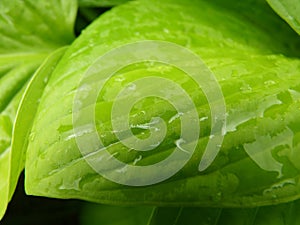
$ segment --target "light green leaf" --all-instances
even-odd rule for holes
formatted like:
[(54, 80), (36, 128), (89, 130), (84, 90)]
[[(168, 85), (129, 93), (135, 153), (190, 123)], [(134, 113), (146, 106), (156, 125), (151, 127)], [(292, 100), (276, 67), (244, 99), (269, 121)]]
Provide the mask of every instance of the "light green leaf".
[(14, 130), (12, 139), (11, 156), (10, 180), (11, 188), (11, 193), (13, 193), (16, 184), (19, 177), (15, 175), (20, 173), (24, 169), (26, 148), (27, 149), (28, 140), (34, 138), (34, 134), (30, 133), (31, 128), (33, 120), (34, 119), (36, 110), (39, 104), (40, 97), (41, 97), (44, 89), (47, 84), (48, 80), (55, 68), (60, 59), (66, 50), (66, 46), (57, 50), (50, 55), (42, 64), (35, 73), (33, 77), (27, 87), (27, 89), (24, 94), (18, 108), (17, 117), (14, 124)]
[[(7, 204), (11, 197), (15, 188), (19, 174), (24, 166), (24, 156), (19, 153), (18, 161), (11, 157), (11, 141), (15, 118), (20, 100), (27, 84), (30, 78), (49, 53), (61, 46), (68, 44), (74, 39), (73, 30), (74, 20), (77, 8), (76, 1), (61, 1), (57, 0), (49, 1), (38, 1), (28, 0), (24, 1), (18, 0), (2, 0), (0, 3), (0, 166), (1, 164), (0, 173), (0, 220), (6, 209)], [(10, 159), (13, 163), (13, 169), (11, 164)], [(26, 140), (18, 140), (23, 142)]]
[(267, 0), (267, 1), (274, 10), (300, 35), (300, 5), (298, 0)]
[[(90, 26), (86, 30), (72, 45), (60, 61), (43, 93), (33, 124), (34, 139), (29, 139), (25, 186), (28, 194), (59, 198), (76, 198), (103, 203), (126, 204), (148, 204), (166, 206), (180, 205), (184, 206), (249, 207), (279, 203), (294, 200), (300, 197), (299, 166), (300, 136), (300, 103), (299, 99), (300, 87), (300, 60), (295, 57), (299, 55), (300, 38), (269, 7), (265, 1), (243, 1), (238, 4), (233, 0), (228, 3), (220, 0), (208, 1), (191, 1), (189, 5), (184, 0), (168, 1), (143, 1), (131, 2), (115, 8), (104, 14)], [(203, 60), (216, 77), (224, 95), (226, 106), (227, 127), (221, 133), (225, 135), (222, 146), (213, 145), (221, 151), (205, 171), (199, 171), (199, 165), (207, 144), (215, 136), (211, 131), (211, 121), (219, 119), (211, 116), (211, 105), (218, 105), (223, 99), (209, 100), (192, 78), (176, 67), (158, 62), (143, 62), (125, 67), (117, 71), (111, 79), (107, 80), (103, 72), (109, 62), (117, 66), (142, 49), (146, 55), (151, 53), (149, 47), (125, 52), (122, 59), (114, 58), (106, 64), (98, 64), (97, 59), (116, 48), (120, 50), (123, 45), (144, 40), (156, 40), (187, 48)], [(188, 114), (194, 110), (200, 115), (192, 120), (188, 120), (188, 128), (200, 122), (200, 133), (196, 140), (191, 138), (189, 144), (197, 143), (197, 148), (189, 161), (179, 172), (177, 163), (143, 173), (140, 180), (126, 172), (127, 166), (109, 167), (115, 158), (133, 167), (151, 165), (168, 158), (175, 148), (183, 149), (181, 154), (187, 153), (181, 145), (180, 116)], [(146, 98), (136, 103), (130, 112), (125, 112), (130, 97), (120, 90), (133, 90), (139, 87), (131, 84), (137, 80), (145, 77), (143, 92), (153, 91), (153, 96), (168, 87), (164, 82), (150, 82), (146, 77), (165, 78), (178, 85), (167, 92), (182, 106), (186, 106), (185, 95), (176, 90), (187, 92), (196, 107), (176, 111), (175, 106), (163, 99), (154, 97)], [(140, 138), (147, 140), (151, 129), (158, 132), (156, 138), (164, 135), (157, 131), (165, 131), (166, 135), (162, 142), (155, 142), (149, 147), (160, 145), (152, 151), (135, 151), (124, 145), (117, 136), (130, 131)], [(119, 174), (120, 181), (141, 182), (149, 176), (173, 171), (177, 174), (163, 182), (147, 186), (135, 187), (118, 184), (108, 179), (110, 174)], [(86, 86), (81, 86), (82, 79), (92, 63), (102, 69), (92, 68), (88, 72), (94, 72)], [(74, 128), (74, 121), (78, 123), (78, 118), (71, 113), (79, 106), (81, 126)], [(127, 119), (131, 128), (121, 129), (113, 129), (113, 125), (119, 125)], [(184, 59), (179, 63), (196, 67), (196, 61)], [(110, 117), (116, 102), (124, 105), (116, 110), (117, 116)], [(96, 133), (107, 149), (91, 138)], [(166, 49), (158, 50), (155, 45), (151, 47), (164, 55), (170, 54)], [(165, 130), (158, 117), (163, 119), (168, 126)], [(105, 83), (102, 90), (98, 90), (99, 81)], [(96, 100), (90, 98), (89, 93), (97, 94)], [(80, 94), (89, 101), (75, 98)], [(104, 165), (108, 167), (99, 172), (98, 168)], [(184, 132), (192, 137), (195, 131)], [(157, 129), (151, 128), (152, 124), (158, 124)], [(116, 95), (120, 93), (120, 100), (116, 101)], [(97, 118), (92, 124), (90, 118)], [(130, 113), (129, 119), (124, 117)], [(176, 57), (176, 51), (171, 57)], [(90, 147), (96, 147), (91, 152)], [(91, 164), (96, 165), (93, 170)]]

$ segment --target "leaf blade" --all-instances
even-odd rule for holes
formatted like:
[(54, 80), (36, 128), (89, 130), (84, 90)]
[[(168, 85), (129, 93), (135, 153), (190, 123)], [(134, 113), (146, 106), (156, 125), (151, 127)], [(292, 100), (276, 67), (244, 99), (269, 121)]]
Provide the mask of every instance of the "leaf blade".
[[(190, 7), (183, 1), (175, 1), (154, 4), (147, 1), (129, 3), (121, 6), (104, 15), (87, 29), (85, 33), (75, 42), (62, 59), (50, 81), (34, 122), (33, 131), (41, 130), (35, 140), (30, 143), (30, 154), (26, 168), (26, 185), (27, 193), (36, 195), (66, 198), (77, 198), (101, 203), (138, 204), (150, 204), (164, 206), (180, 205), (187, 206), (233, 207), (251, 207), (291, 201), (299, 197), (299, 165), (294, 158), (299, 150), (298, 140), (299, 128), (299, 98), (288, 90), (299, 92), (299, 60), (293, 57), (299, 53), (297, 46), (300, 40), (296, 34), (264, 4), (256, 15), (248, 19), (248, 6), (252, 1), (243, 2), (244, 5), (231, 9), (218, 5), (219, 1), (210, 2), (198, 1)], [(89, 166), (85, 159), (98, 160), (104, 148), (93, 154), (82, 155), (77, 145), (72, 124), (72, 110), (74, 94), (82, 75), (95, 60), (109, 51), (121, 45), (146, 39), (173, 42), (189, 48), (201, 57), (215, 74), (224, 92), (228, 110), (228, 128), (221, 152), (209, 169), (202, 173), (197, 170), (204, 146), (208, 142), (210, 126), (207, 121), (203, 125), (204, 131), (200, 139), (196, 156), (185, 168), (169, 180), (153, 186), (136, 188), (119, 185), (105, 179)], [(159, 65), (151, 71), (139, 67), (126, 69), (115, 75), (120, 79), (126, 77), (122, 87), (116, 79), (106, 86), (114, 91), (107, 91), (95, 107), (96, 113), (103, 114), (103, 126), (97, 127), (104, 136), (111, 154), (117, 153), (123, 147), (110, 129), (109, 115), (115, 92), (138, 77), (152, 75), (152, 71), (174, 71), (171, 76), (183, 87), (185, 83), (185, 77), (167, 67)], [(170, 154), (175, 139), (180, 133), (176, 125), (158, 154), (142, 155), (145, 164), (157, 162)], [(160, 101), (154, 101), (161, 107), (155, 107), (153, 101), (145, 101), (146, 109), (149, 115), (137, 117), (136, 124), (147, 124), (156, 113), (163, 113), (167, 109), (175, 115), (174, 109)], [(191, 85), (191, 96), (198, 100), (197, 109), (202, 118), (209, 117), (209, 108), (202, 93), (196, 94), (197, 90), (191, 81), (187, 86)], [(259, 155), (264, 160), (255, 160), (256, 155), (245, 151), (245, 144), (262, 147), (274, 140), (279, 145), (261, 149), (267, 154)], [(270, 157), (283, 165), (285, 177), (278, 178), (278, 170), (268, 169), (262, 163), (271, 161)], [(134, 154), (120, 154), (120, 160), (133, 164), (141, 153)], [(267, 21), (264, 25), (270, 24), (270, 30), (263, 29), (252, 20), (259, 21), (262, 13), (266, 14)], [(277, 24), (282, 32), (279, 40), (274, 41), (273, 36), (277, 31)], [(153, 89), (162, 89), (164, 85), (158, 84)], [(90, 134), (87, 126), (82, 136)], [(294, 133), (293, 142), (290, 145), (291, 133)], [(187, 29), (191, 32), (187, 39), (186, 34)], [(179, 21), (174, 26), (174, 17)], [(245, 17), (241, 20), (241, 12)], [(276, 153), (283, 152), (284, 156)], [(95, 106), (91, 104), (86, 108)]]
[[(11, 141), (14, 122), (19, 103), (28, 81), (38, 67), (50, 52), (54, 50), (58, 47), (70, 43), (74, 38), (73, 27), (77, 6), (76, 1), (66, 1), (38, 2), (29, 0), (25, 1), (14, 0), (12, 1), (4, 0), (0, 2), (0, 99), (0, 164), (2, 165), (0, 173), (7, 174), (0, 177), (0, 182), (3, 187), (1, 194), (2, 198), (0, 203), (1, 219), (12, 196), (15, 186), (11, 184), (7, 175), (10, 171), (11, 149)], [(16, 181), (19, 174), (13, 174)]]
[(267, 1), (269, 4), (276, 12), (280, 16), (300, 35), (300, 9), (299, 2), (295, 0), (267, 0)]

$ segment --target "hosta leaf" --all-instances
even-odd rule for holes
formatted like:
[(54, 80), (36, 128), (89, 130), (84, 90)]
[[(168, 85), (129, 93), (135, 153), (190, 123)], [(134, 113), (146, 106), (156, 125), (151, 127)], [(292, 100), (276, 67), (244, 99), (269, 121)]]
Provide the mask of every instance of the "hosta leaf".
[(89, 7), (93, 6), (91, 7), (109, 7), (125, 3), (126, 2), (130, 0), (78, 0), (79, 4), (79, 6)]
[(297, 0), (267, 0), (267, 1), (270, 5), (286, 22), (300, 35), (300, 8), (299, 1)]
[(10, 175), (11, 161), (10, 163), (11, 155), (11, 148), (10, 143), (12, 135), (12, 131), (13, 123), (18, 105), (22, 96), (22, 90), (19, 94), (18, 92), (15, 97), (11, 100), (9, 104), (6, 108), (0, 115), (0, 129), (1, 137), (0, 135), (1, 145), (0, 146), (2, 151), (0, 155), (0, 200), (1, 198), (0, 207), (0, 220), (5, 212), (8, 203), (10, 199), (12, 194), (10, 191)]
[[(154, 211), (149, 220), (148, 225), (167, 224), (177, 224), (177, 222), (181, 217), (183, 210), (183, 208), (177, 207), (169, 207), (171, 208), (163, 207), (156, 207)], [(193, 215), (191, 220), (199, 223), (199, 222), (195, 216), (196, 215)], [(203, 208), (198, 208), (201, 209)]]
[(57, 50), (50, 55), (42, 64), (36, 72), (28, 85), (28, 89), (24, 94), (22, 100), (19, 105), (17, 116), (14, 125), (14, 135), (12, 139), (11, 162), (10, 174), (11, 173), (10, 183), (15, 185), (17, 183), (18, 177), (14, 175), (21, 173), (24, 167), (25, 155), (28, 141), (30, 138), (34, 138), (34, 136), (30, 136), (30, 132), (36, 109), (39, 104), (39, 99), (42, 94), (45, 87), (49, 78), (56, 66), (58, 62), (66, 50), (66, 46), (62, 48)]
[[(202, 207), (194, 208), (156, 208), (156, 211), (150, 219), (149, 225), (183, 225), (187, 224), (192, 225), (295, 225), (299, 223), (300, 218), (298, 213), (300, 205), (299, 201), (292, 202), (273, 206), (268, 206), (252, 208), (242, 208), (238, 209), (222, 208), (200, 208)], [(162, 222), (166, 217), (170, 217), (170, 212), (173, 212), (173, 218), (176, 218), (175, 222), (173, 219)], [(140, 223), (141, 225), (144, 223)]]
[[(55, 69), (42, 95), (32, 127), (33, 138), (29, 140), (26, 164), (26, 190), (28, 194), (60, 198), (78, 198), (102, 203), (198, 206), (245, 206), (250, 207), (290, 201), (299, 198), (299, 132), (300, 60), (295, 57), (299, 55), (300, 38), (262, 1), (225, 2), (221, 1), (193, 1), (188, 4), (182, 0), (158, 2), (145, 0), (130, 2), (107, 12), (86, 29), (67, 51)], [(206, 99), (205, 90), (216, 94), (219, 86), (196, 85), (202, 73), (192, 78), (184, 70), (160, 61), (159, 57), (169, 58), (178, 63), (189, 68), (198, 68), (196, 61), (184, 57), (179, 61), (180, 54), (186, 52), (183, 47), (200, 57), (216, 77), (225, 99), (226, 109), (225, 115), (212, 116), (213, 107), (222, 105), (222, 99), (218, 94)], [(227, 126), (221, 130), (224, 137), (223, 145), (213, 144), (215, 149), (220, 148), (219, 152), (206, 151), (206, 145), (216, 138), (212, 124), (223, 116), (227, 118)], [(170, 164), (164, 164), (160, 167), (151, 166), (170, 158), (175, 150), (181, 155)], [(132, 57), (149, 57), (149, 61), (127, 65), (122, 64)], [(105, 78), (109, 66), (126, 66), (118, 69), (110, 80)], [(148, 185), (148, 178), (160, 178), (166, 173), (175, 175)], [(150, 97), (134, 102), (132, 98), (144, 92)], [(191, 157), (182, 169), (178, 166), (185, 154)], [(213, 80), (203, 65), (198, 69), (205, 73), (204, 80)], [(185, 148), (197, 143), (194, 155)], [(138, 174), (128, 173), (129, 168), (138, 168)], [(181, 127), (185, 128), (186, 139), (181, 139)], [(135, 41), (140, 48), (131, 49)], [(176, 83), (171, 89), (166, 82)], [(161, 56), (152, 56), (153, 52), (159, 52)], [(188, 123), (183, 127), (181, 119)], [(154, 138), (155, 142), (147, 142), (150, 138)], [(191, 114), (191, 119), (182, 119)], [(143, 168), (154, 168), (144, 172)], [(164, 91), (166, 98), (160, 97)], [(90, 97), (92, 92), (97, 99)], [(95, 138), (95, 133), (102, 143)], [(181, 49), (177, 53), (174, 48)]]
[(61, 1), (57, 0), (36, 2), (31, 0), (22, 1), (18, 0), (2, 0), (0, 3), (0, 166), (0, 200), (0, 218), (2, 218), (8, 202), (12, 196), (19, 174), (24, 166), (24, 156), (19, 153), (18, 161), (11, 157), (11, 141), (15, 118), (18, 106), (27, 83), (34, 72), (50, 52), (61, 46), (69, 43), (74, 39), (73, 30), (73, 26), (76, 9), (76, 1)]
[(237, 209), (227, 208), (222, 208), (182, 207), (156, 207), (150, 215), (151, 207), (130, 207), (126, 208), (122, 207), (87, 204), (83, 209), (81, 216), (82, 225), (103, 223), (111, 225), (187, 225), (185, 224), (194, 225), (297, 225), (300, 219), (299, 214), (300, 205), (299, 200), (292, 202), (273, 206), (269, 206), (250, 208), (241, 208)]
[(83, 208), (80, 214), (81, 225), (95, 225), (99, 224), (114, 225), (146, 225), (146, 221), (150, 218), (154, 207), (137, 206), (129, 207), (121, 207), (101, 205), (99, 204), (86, 203)]

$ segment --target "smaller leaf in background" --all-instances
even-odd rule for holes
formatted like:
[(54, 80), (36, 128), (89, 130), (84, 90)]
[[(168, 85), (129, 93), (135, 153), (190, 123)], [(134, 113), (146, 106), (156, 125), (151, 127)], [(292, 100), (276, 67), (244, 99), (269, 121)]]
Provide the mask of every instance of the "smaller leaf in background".
[[(191, 208), (193, 209), (185, 208), (183, 211), (178, 221), (179, 222), (173, 225), (183, 225), (187, 224), (192, 225), (244, 225), (298, 225), (300, 220), (299, 209), (300, 211), (300, 201), (298, 200), (296, 201), (277, 205), (251, 208), (228, 208), (220, 209), (198, 208)], [(191, 222), (190, 224), (185, 222), (193, 219), (192, 218), (198, 219), (199, 223)]]
[(267, 1), (274, 10), (275, 11), (300, 35), (300, 4), (299, 0), (267, 0)]
[(81, 215), (81, 225), (96, 225), (100, 224), (111, 225), (298, 225), (300, 220), (299, 209), (300, 211), (300, 200), (292, 202), (278, 205), (250, 208), (214, 208), (192, 207), (160, 207), (154, 208), (142, 206), (138, 207), (127, 207), (109, 206), (87, 203), (83, 208)]
[(130, 0), (78, 0), (79, 6), (90, 7), (109, 7), (122, 4), (129, 1)]
[(147, 222), (151, 215), (153, 211), (154, 207), (140, 206), (126, 207), (102, 205), (98, 204), (86, 203), (83, 207), (80, 218), (81, 218), (81, 225), (101, 225), (99, 224), (108, 225), (147, 225)]
[[(7, 204), (11, 198), (14, 187), (10, 186), (10, 182), (11, 154), (11, 141), (15, 117), (17, 113), (17, 110), (20, 100), (25, 89), (25, 87), (27, 80), (32, 75), (34, 70), (38, 65), (39, 63), (33, 62), (35, 63), (28, 63), (27, 65), (21, 64), (21, 66), (14, 68), (4, 76), (5, 77), (0, 78), (0, 86), (4, 86), (6, 88), (0, 89), (0, 97), (3, 108), (0, 111), (0, 200), (0, 220), (4, 214)], [(0, 62), (1, 65), (1, 59)]]
[(181, 207), (156, 207), (153, 212), (148, 222), (148, 225), (170, 224), (176, 224), (178, 220), (181, 215), (183, 208)]
[(210, 208), (194, 207), (196, 208), (190, 207), (167, 207), (169, 208), (163, 207), (157, 207), (152, 215), (149, 219), (148, 225), (186, 225), (184, 224), (193, 225), (215, 225), (217, 224), (222, 211), (222, 209), (218, 208)]
[(7, 150), (7, 151), (1, 154), (0, 157), (0, 175), (2, 183), (1, 181), (0, 185), (0, 197), (1, 201), (0, 208), (0, 219), (4, 216), (8, 202), (9, 202), (9, 184), (8, 186), (9, 178), (9, 169), (8, 171), (9, 165), (9, 150)]
[[(11, 155), (10, 183), (14, 185), (17, 182), (18, 174), (23, 170), (26, 150), (27, 148), (28, 140), (34, 138), (34, 134), (30, 132), (35, 113), (38, 106), (40, 98), (46, 85), (48, 80), (55, 68), (60, 59), (68, 47), (64, 47), (57, 50), (50, 55), (43, 63), (36, 72), (28, 85), (26, 90), (19, 105), (18, 111), (14, 125), (14, 134), (12, 138)], [(13, 192), (13, 188), (9, 191)]]
[[(20, 173), (24, 167), (24, 155), (20, 153), (15, 153), (19, 150), (14, 149), (15, 154), (20, 156), (16, 158), (11, 158), (11, 141), (15, 118), (19, 104), (27, 84), (34, 72), (41, 64), (48, 54), (60, 47), (71, 43), (74, 39), (73, 29), (77, 7), (77, 0), (63, 0), (39, 1), (29, 0), (25, 1), (17, 0), (1, 0), (0, 3), (0, 166), (0, 219), (2, 218), (8, 203), (12, 196)], [(20, 142), (26, 142), (26, 140), (21, 139)]]

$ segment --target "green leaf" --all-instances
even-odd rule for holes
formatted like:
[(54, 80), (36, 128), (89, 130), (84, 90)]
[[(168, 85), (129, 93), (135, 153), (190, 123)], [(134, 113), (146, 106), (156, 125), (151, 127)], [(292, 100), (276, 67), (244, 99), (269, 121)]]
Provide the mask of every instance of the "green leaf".
[(88, 7), (109, 7), (122, 4), (129, 1), (130, 0), (78, 0), (79, 6)]
[(18, 108), (17, 117), (14, 124), (14, 130), (12, 139), (11, 156), (10, 180), (11, 188), (11, 193), (13, 193), (15, 185), (16, 185), (19, 177), (15, 175), (20, 173), (24, 169), (26, 148), (27, 149), (28, 140), (34, 138), (34, 134), (30, 132), (33, 120), (34, 119), (36, 110), (39, 104), (40, 97), (42, 96), (44, 88), (47, 84), (48, 80), (55, 68), (60, 59), (66, 50), (66, 46), (51, 53), (38, 69), (30, 81), (20, 103)]
[[(35, 135), (33, 141), (29, 139), (25, 186), (27, 194), (59, 198), (77, 198), (102, 203), (127, 204), (146, 204), (166, 206), (254, 207), (296, 200), (300, 196), (299, 181), (300, 120), (299, 116), (300, 68), (299, 52), (300, 38), (263, 1), (224, 2), (220, 0), (209, 1), (193, 1), (189, 4), (182, 0), (158, 2), (160, 1), (134, 1), (120, 6), (104, 14), (90, 26), (71, 46), (61, 60), (52, 75), (40, 101), (31, 131)], [(110, 64), (119, 65), (142, 50), (149, 56), (152, 48), (164, 55), (170, 54), (169, 49), (152, 47), (129, 50), (120, 59), (117, 54), (106, 64), (96, 60), (111, 51), (119, 51), (124, 45), (145, 40), (156, 40), (187, 48), (202, 59), (215, 76), (222, 90), (226, 105), (227, 128), (222, 133), (224, 140), (218, 153), (210, 166), (204, 170), (199, 170), (199, 164), (204, 154), (210, 156), (206, 149), (207, 142), (214, 138), (211, 122), (218, 119), (211, 116), (211, 106), (220, 105), (222, 98), (208, 99), (195, 80), (176, 67), (159, 62), (144, 62), (126, 66), (118, 71), (108, 81), (103, 73)], [(186, 151), (182, 146), (180, 117), (195, 111), (199, 116), (187, 122), (189, 128), (200, 122), (199, 138), (194, 139), (194, 130), (185, 132), (190, 138), (188, 144), (197, 143), (197, 148), (188, 163), (178, 172), (177, 160), (174, 164), (155, 168), (147, 173), (139, 172), (143, 177), (138, 179), (127, 171), (127, 166), (114, 166), (113, 160), (117, 159), (131, 166), (145, 167), (169, 158), (175, 148), (182, 149), (182, 156)], [(178, 85), (168, 92), (174, 100), (178, 100), (180, 106), (186, 106), (185, 96), (181, 91), (187, 92), (195, 106), (177, 111), (175, 106), (164, 99), (153, 97), (143, 99), (135, 104), (129, 112), (125, 111), (130, 97), (120, 91), (138, 88), (131, 84), (141, 78), (146, 79), (139, 90), (156, 94), (168, 87), (164, 82), (157, 82), (157, 78), (165, 78)], [(163, 126), (158, 117), (169, 126), (164, 130), (166, 135), (158, 147), (150, 151), (136, 151), (122, 143), (128, 139), (116, 136), (131, 131), (138, 138), (148, 140), (151, 128), (160, 139)], [(111, 174), (119, 174), (115, 181), (141, 182), (151, 176), (173, 171), (177, 174), (162, 182), (138, 187), (119, 184), (109, 180)], [(177, 63), (198, 68), (195, 61), (185, 58)], [(130, 128), (115, 130), (112, 126), (122, 124), (127, 118)], [(117, 116), (110, 117), (116, 102), (124, 106), (116, 110)], [(93, 139), (95, 133), (104, 143), (105, 148)], [(87, 71), (95, 74), (84, 80)], [(91, 93), (97, 94), (96, 100), (89, 98)], [(80, 94), (89, 100), (75, 99)], [(147, 81), (147, 77), (156, 78), (155, 82)], [(100, 92), (99, 81), (105, 83)], [(73, 125), (80, 120), (80, 127)], [(82, 86), (82, 81), (91, 82)], [(170, 57), (177, 57), (175, 51)], [(75, 117), (78, 111), (82, 117)], [(94, 124), (89, 118), (96, 118)], [(209, 71), (200, 67), (201, 72)], [(156, 123), (159, 127), (150, 127)], [(211, 86), (203, 84), (202, 88)]]
[[(18, 0), (2, 0), (0, 3), (0, 166), (1, 164), (0, 173), (0, 196), (1, 200), (0, 205), (0, 220), (6, 209), (7, 204), (11, 198), (16, 185), (17, 179), (24, 166), (24, 155), (19, 157), (20, 161), (11, 158), (11, 142), (15, 118), (20, 100), (30, 78), (49, 53), (61, 46), (68, 44), (74, 39), (73, 30), (74, 19), (77, 8), (76, 1), (63, 1), (55, 0), (46, 2), (42, 1), (38, 2), (31, 0), (22, 1)], [(13, 168), (11, 168), (11, 159), (13, 162)], [(9, 178), (13, 178), (12, 182)]]
[[(176, 222), (170, 221), (163, 221), (165, 217), (163, 212), (167, 209), (161, 208), (155, 209), (162, 214), (158, 217), (155, 216), (151, 217), (151, 225), (183, 225), (187, 224), (192, 225), (256, 225), (296, 225), (299, 220), (299, 213), (300, 201), (295, 201), (293, 202), (287, 203), (274, 206), (270, 206), (251, 208), (241, 208), (237, 209), (223, 208), (183, 208), (179, 211), (173, 214), (173, 217), (177, 217)], [(175, 212), (176, 208), (171, 209)]]
[(275, 11), (300, 35), (300, 8), (299, 1), (297, 0), (267, 0), (267, 1), (274, 10)]
[(146, 225), (147, 220), (150, 216), (153, 210), (153, 207), (138, 206), (130, 207), (125, 207), (111, 206), (96, 204), (86, 203), (83, 208), (80, 214), (81, 225), (95, 225), (99, 224), (114, 225)]
[[(169, 207), (171, 208), (164, 207), (166, 208), (158, 207), (156, 208), (155, 208), (154, 212), (151, 217), (149, 221), (148, 225), (169, 224), (177, 224), (178, 219), (180, 218), (183, 210), (183, 208)], [(193, 217), (192, 221), (197, 221), (195, 217), (195, 215), (193, 215)]]
[[(180, 225), (184, 224), (195, 225), (217, 225), (219, 221), (220, 216), (223, 210), (219, 208), (191, 208), (193, 207), (185, 208), (181, 207), (179, 208), (173, 207), (171, 208), (157, 207), (154, 214), (150, 217), (149, 221), (151, 221), (146, 225), (163, 225), (161, 224), (170, 225)], [(235, 212), (237, 216), (242, 218), (242, 220), (244, 219), (241, 215), (238, 210), (230, 210)], [(247, 211), (251, 211), (248, 208)], [(241, 224), (245, 225), (242, 222)], [(233, 222), (234, 220), (230, 221)]]
[(152, 215), (151, 213), (151, 207), (129, 207), (107, 206), (92, 204), (86, 204), (81, 213), (81, 225), (94, 224), (125, 225), (208, 225), (296, 225), (300, 219), (299, 216), (300, 203), (299, 200), (293, 202), (272, 206), (249, 208), (240, 208), (236, 209), (232, 208), (213, 208), (191, 207), (160, 207), (154, 208)]

